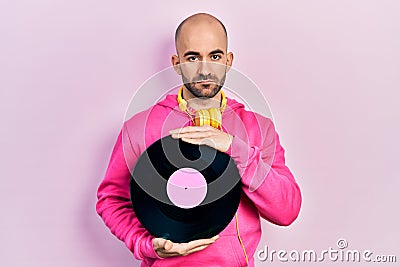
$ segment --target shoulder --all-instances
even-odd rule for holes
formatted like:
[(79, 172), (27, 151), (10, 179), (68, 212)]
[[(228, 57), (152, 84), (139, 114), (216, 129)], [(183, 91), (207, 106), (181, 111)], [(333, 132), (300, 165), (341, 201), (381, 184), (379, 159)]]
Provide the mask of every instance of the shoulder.
[(228, 106), (228, 113), (233, 112), (238, 115), (243, 122), (243, 123), (249, 126), (254, 126), (258, 125), (262, 128), (268, 127), (266, 128), (268, 128), (274, 125), (272, 118), (272, 116), (270, 117), (261, 114), (256, 111), (253, 111), (246, 109), (245, 105), (232, 98), (228, 98), (228, 102), (227, 100)]
[(150, 108), (135, 114), (124, 122), (124, 128), (130, 132), (133, 132), (140, 127), (137, 126), (142, 126), (146, 124), (146, 121), (149, 116), (150, 113), (153, 108), (154, 107), (150, 107)]
[(138, 128), (145, 126), (149, 121), (154, 122), (163, 117), (162, 114), (166, 115), (173, 110), (176, 105), (177, 107), (176, 95), (168, 94), (165, 98), (156, 103), (148, 108), (133, 115), (129, 118), (125, 120), (125, 125), (130, 128)]

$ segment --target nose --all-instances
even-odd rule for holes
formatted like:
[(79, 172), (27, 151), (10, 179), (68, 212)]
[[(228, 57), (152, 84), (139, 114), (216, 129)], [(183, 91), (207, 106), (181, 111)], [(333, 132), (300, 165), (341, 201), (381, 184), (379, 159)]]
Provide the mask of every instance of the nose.
[(202, 61), (200, 61), (199, 64), (198, 73), (203, 75), (206, 76), (210, 74), (211, 72), (210, 63), (204, 60)]

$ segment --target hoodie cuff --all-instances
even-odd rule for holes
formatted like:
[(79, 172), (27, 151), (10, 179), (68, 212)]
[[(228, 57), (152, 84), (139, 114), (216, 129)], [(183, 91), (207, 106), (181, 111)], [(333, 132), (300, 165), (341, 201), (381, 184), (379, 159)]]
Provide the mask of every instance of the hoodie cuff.
[(149, 235), (145, 242), (143, 244), (142, 242), (141, 251), (143, 255), (144, 256), (148, 258), (159, 259), (165, 259), (158, 255), (154, 249), (152, 242), (153, 236)]
[(248, 160), (250, 157), (252, 148), (244, 141), (240, 138), (238, 136), (234, 136), (231, 144), (227, 151), (224, 153), (226, 153), (232, 157), (238, 167), (246, 167), (247, 165)]

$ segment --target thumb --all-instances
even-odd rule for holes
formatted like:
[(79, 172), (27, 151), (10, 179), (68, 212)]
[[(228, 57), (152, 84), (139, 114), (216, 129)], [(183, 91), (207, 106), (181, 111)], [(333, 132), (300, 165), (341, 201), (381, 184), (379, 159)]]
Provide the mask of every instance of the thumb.
[(154, 249), (160, 249), (169, 250), (171, 249), (173, 245), (171, 241), (161, 238), (154, 238), (153, 241), (153, 245)]
[(164, 247), (165, 250), (167, 251), (172, 249), (173, 245), (173, 243), (169, 240), (165, 240)]

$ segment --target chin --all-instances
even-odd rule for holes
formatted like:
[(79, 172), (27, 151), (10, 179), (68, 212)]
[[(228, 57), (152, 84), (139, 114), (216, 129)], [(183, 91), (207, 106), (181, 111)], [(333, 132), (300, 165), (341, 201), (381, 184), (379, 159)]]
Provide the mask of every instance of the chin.
[(201, 86), (196, 85), (195, 87), (196, 95), (199, 97), (206, 97), (210, 98), (215, 96), (218, 92), (218, 86), (214, 84), (215, 85), (199, 85)]

